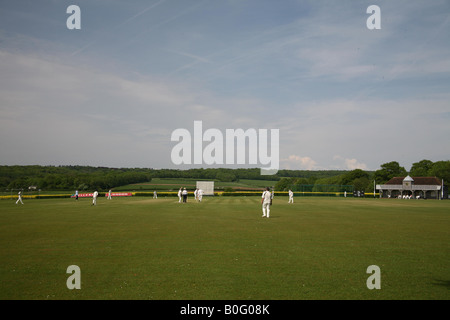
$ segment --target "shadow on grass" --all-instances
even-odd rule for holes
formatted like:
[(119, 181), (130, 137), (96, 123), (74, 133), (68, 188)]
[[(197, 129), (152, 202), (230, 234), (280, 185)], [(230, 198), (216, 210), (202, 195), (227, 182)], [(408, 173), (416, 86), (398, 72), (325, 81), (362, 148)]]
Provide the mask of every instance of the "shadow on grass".
[(441, 286), (445, 287), (450, 290), (450, 280), (445, 280), (435, 279), (432, 284), (435, 285)]

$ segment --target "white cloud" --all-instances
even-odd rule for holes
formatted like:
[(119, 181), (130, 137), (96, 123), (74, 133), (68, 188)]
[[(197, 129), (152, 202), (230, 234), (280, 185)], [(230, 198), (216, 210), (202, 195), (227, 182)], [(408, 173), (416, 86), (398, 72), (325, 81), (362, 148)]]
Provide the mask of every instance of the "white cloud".
[(344, 158), (338, 155), (333, 156), (333, 160), (337, 160), (341, 163), (340, 164), (339, 166), (336, 166), (340, 169), (352, 170), (359, 169), (364, 170), (368, 170), (368, 168), (366, 164), (360, 162), (356, 159), (354, 158), (350, 159), (348, 158)]
[(303, 170), (316, 170), (321, 169), (317, 166), (317, 162), (315, 161), (311, 158), (307, 156), (302, 157), (297, 155), (291, 155), (286, 158), (280, 160), (281, 167), (282, 169)]
[(361, 162), (354, 158), (345, 158), (341, 156), (337, 155), (332, 157), (333, 161), (332, 165), (329, 164), (325, 167), (319, 165), (317, 161), (313, 160), (310, 156), (289, 155), (288, 157), (280, 160), (281, 167), (282, 169), (301, 170), (323, 170), (326, 168), (330, 169), (343, 170), (353, 170), (355, 169), (368, 170), (367, 165)]

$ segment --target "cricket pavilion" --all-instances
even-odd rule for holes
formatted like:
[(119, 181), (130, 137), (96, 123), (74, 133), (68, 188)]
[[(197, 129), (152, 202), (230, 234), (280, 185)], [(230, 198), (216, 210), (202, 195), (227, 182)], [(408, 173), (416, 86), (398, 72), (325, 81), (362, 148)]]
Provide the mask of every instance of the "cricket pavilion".
[(390, 198), (403, 198), (404, 196), (415, 199), (421, 198), (422, 199), (444, 199), (447, 194), (447, 190), (444, 191), (443, 181), (436, 177), (410, 177), (409, 175), (406, 177), (394, 177), (384, 184), (380, 185), (376, 185), (376, 189), (377, 189), (381, 198), (385, 197)]

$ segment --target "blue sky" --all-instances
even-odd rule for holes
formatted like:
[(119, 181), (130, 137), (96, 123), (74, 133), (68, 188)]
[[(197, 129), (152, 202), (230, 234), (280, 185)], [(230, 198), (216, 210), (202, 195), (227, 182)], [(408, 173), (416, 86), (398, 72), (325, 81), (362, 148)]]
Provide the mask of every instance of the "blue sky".
[[(450, 159), (450, 98), (450, 4), (447, 0), (417, 1), (234, 0), (70, 1), (16, 1), (2, 0), (0, 7), (0, 164), (83, 165), (119, 167), (179, 168), (171, 162), (170, 153), (175, 144), (169, 138), (176, 128), (193, 129), (194, 120), (202, 120), (204, 129), (280, 129), (280, 169), (360, 169), (377, 170), (382, 163), (397, 161), (408, 170), (412, 163), (425, 159), (436, 161)], [(381, 8), (381, 30), (370, 30), (366, 27), (367, 7), (374, 4)], [(81, 30), (68, 30), (66, 8), (73, 3), (81, 8)]]

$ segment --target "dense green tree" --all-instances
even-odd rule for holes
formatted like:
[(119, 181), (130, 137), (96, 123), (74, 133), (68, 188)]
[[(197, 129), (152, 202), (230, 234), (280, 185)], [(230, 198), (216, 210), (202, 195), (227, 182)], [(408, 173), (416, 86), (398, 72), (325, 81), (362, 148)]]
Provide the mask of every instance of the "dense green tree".
[(292, 188), (293, 184), (294, 184), (296, 179), (294, 178), (289, 178), (286, 177), (282, 178), (276, 183), (274, 187), (275, 191), (286, 191)]
[(445, 182), (446, 184), (450, 182), (450, 161), (438, 161), (434, 163), (429, 172), (430, 176), (434, 176), (444, 180), (444, 184)]
[[(360, 190), (366, 191), (366, 192), (370, 190), (370, 186), (369, 185), (371, 184), (368, 178), (369, 177), (361, 177), (353, 180), (351, 184), (352, 185), (354, 186), (355, 190)], [(373, 187), (372, 188), (373, 190)]]
[(317, 179), (313, 177), (308, 177), (310, 178), (301, 177), (303, 178), (295, 178), (294, 181), (294, 185), (298, 186), (301, 185), (313, 185)]
[[(369, 177), (369, 173), (360, 169), (355, 169), (343, 175), (341, 180), (340, 183), (340, 184), (345, 185), (352, 185), (356, 179), (366, 179), (368, 182)], [(357, 189), (360, 190), (364, 190), (362, 189)]]
[(433, 166), (433, 162), (425, 159), (418, 162), (413, 163), (413, 164), (410, 171), (410, 176), (421, 177), (429, 176), (430, 175), (430, 171)]
[(381, 169), (375, 171), (374, 175), (374, 179), (375, 179), (377, 183), (384, 183), (394, 177), (403, 177), (407, 175), (405, 168), (400, 166), (398, 162), (394, 161), (380, 165)]

